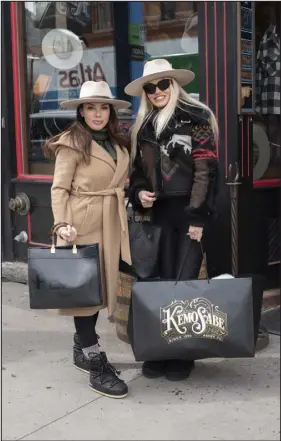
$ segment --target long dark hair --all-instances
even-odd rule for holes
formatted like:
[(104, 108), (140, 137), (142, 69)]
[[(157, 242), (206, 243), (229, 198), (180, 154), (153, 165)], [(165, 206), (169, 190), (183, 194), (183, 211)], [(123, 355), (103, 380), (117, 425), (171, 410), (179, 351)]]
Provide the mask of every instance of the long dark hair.
[[(47, 159), (53, 159), (56, 148), (53, 144), (65, 133), (69, 136), (74, 148), (81, 154), (81, 159), (85, 164), (89, 164), (92, 140), (92, 137), (90, 129), (86, 123), (80, 112), (84, 104), (81, 104), (77, 110), (76, 120), (72, 123), (70, 127), (64, 131), (46, 141), (43, 150)], [(107, 127), (110, 138), (119, 145), (126, 148), (130, 154), (130, 141), (129, 136), (121, 131), (115, 109), (111, 104), (110, 106), (110, 115)]]

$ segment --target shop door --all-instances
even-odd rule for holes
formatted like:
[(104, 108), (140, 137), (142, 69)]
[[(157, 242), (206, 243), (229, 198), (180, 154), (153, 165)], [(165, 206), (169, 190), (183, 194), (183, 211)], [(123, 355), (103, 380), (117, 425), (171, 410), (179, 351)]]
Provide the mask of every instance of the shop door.
[(13, 98), (13, 85), (11, 81), (12, 69), (11, 44), (11, 30), (8, 26), (4, 24), (4, 16), (6, 21), (9, 21), (10, 15), (10, 8), (8, 2), (1, 2), (1, 39), (2, 43), (1, 58), (1, 148), (1, 158), (2, 162), (1, 173), (1, 181), (2, 185), (1, 198), (2, 219), (1, 238), (1, 243), (2, 261), (13, 261), (14, 257), (13, 234), (14, 227), (13, 222), (13, 216), (8, 208), (9, 202), (11, 195), (11, 178), (16, 175), (16, 171), (14, 141), (14, 133)]

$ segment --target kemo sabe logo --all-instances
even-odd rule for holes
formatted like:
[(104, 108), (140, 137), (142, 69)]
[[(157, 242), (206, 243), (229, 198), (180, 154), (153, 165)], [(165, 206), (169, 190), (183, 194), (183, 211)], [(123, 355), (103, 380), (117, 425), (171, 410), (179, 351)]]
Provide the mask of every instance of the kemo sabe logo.
[(228, 334), (227, 318), (227, 314), (219, 310), (219, 307), (214, 305), (208, 300), (202, 297), (198, 297), (190, 301), (181, 301), (175, 300), (165, 307), (160, 308), (161, 332), (162, 337), (166, 339), (169, 344), (183, 339), (195, 337), (223, 341)]

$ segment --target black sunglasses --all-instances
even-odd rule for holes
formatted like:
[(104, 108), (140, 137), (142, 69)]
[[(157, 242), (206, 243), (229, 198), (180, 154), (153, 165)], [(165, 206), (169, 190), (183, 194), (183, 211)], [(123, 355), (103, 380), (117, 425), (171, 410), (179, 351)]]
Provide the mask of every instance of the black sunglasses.
[(157, 88), (162, 91), (164, 91), (168, 89), (170, 85), (171, 81), (170, 79), (161, 79), (157, 84), (149, 83), (145, 84), (143, 87), (144, 92), (147, 94), (153, 94), (155, 93)]

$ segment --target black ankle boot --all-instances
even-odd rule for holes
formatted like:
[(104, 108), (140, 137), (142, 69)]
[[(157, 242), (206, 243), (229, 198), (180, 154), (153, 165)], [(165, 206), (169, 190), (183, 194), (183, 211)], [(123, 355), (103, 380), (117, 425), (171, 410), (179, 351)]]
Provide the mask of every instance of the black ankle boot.
[(143, 363), (142, 368), (142, 375), (148, 378), (153, 379), (159, 378), (165, 375), (166, 369), (166, 362), (164, 361), (147, 361)]
[(194, 361), (176, 360), (169, 360), (167, 363), (165, 377), (170, 381), (181, 381), (187, 379), (190, 375), (195, 365), (194, 366)]
[(74, 346), (72, 347), (78, 350), (82, 350), (81, 347), (81, 345), (79, 337), (77, 333), (75, 331), (73, 338)]
[(88, 374), (90, 370), (90, 360), (86, 358), (81, 348), (79, 349), (78, 349), (74, 347), (73, 350), (73, 362), (75, 367), (81, 371)]
[[(90, 369), (90, 360), (86, 358), (82, 350), (79, 337), (77, 333), (75, 333), (73, 339), (74, 343), (73, 348), (73, 362), (75, 367), (81, 371), (87, 374), (89, 373)], [(98, 335), (98, 339), (100, 338)]]
[(112, 398), (125, 398), (128, 393), (128, 388), (124, 381), (118, 378), (117, 374), (119, 374), (115, 367), (111, 365), (108, 361), (105, 353), (101, 352), (100, 354), (94, 353), (90, 354), (90, 388), (96, 392), (102, 395)]

